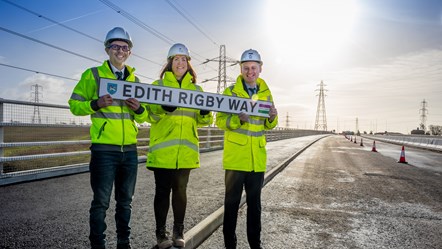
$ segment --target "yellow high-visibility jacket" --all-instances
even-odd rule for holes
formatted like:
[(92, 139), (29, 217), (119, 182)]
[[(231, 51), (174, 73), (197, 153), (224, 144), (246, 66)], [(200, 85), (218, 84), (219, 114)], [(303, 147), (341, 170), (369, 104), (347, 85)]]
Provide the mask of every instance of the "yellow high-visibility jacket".
[[(199, 141), (197, 128), (210, 125), (213, 120), (212, 113), (205, 115), (201, 115), (200, 110), (178, 107), (174, 112), (167, 112), (159, 104), (149, 104), (148, 107), (149, 112), (147, 121), (151, 123), (149, 150), (147, 154), (147, 168), (182, 169), (190, 169), (200, 167), (199, 150)], [(168, 71), (164, 75), (163, 79), (153, 82), (153, 85), (163, 85), (163, 86), (193, 90), (202, 91), (202, 88), (192, 82), (192, 76), (188, 72), (183, 78), (180, 86), (173, 73)]]
[[(71, 112), (75, 115), (80, 116), (90, 115), (92, 123), (90, 130), (90, 135), (92, 144), (107, 145), (120, 145), (122, 152), (126, 145), (135, 145), (137, 142), (137, 138), (138, 129), (134, 121), (141, 123), (147, 121), (148, 112), (145, 109), (140, 115), (133, 112), (124, 102), (124, 100), (118, 100), (114, 99), (112, 105), (102, 108), (95, 112), (91, 106), (91, 102), (98, 99), (99, 82), (97, 77), (115, 79), (116, 78), (111, 69), (108, 61), (105, 61), (101, 66), (87, 69), (82, 75), (80, 80), (75, 87), (71, 96), (68, 102), (70, 107)], [(135, 69), (126, 65), (126, 73), (129, 73), (125, 80), (132, 82), (138, 81), (138, 79), (134, 74)], [(93, 75), (98, 72), (98, 75)]]
[[(216, 118), (216, 125), (221, 129), (225, 131), (224, 136), (223, 169), (228, 170), (233, 170), (249, 172), (266, 172), (266, 139), (264, 131), (275, 128), (278, 122), (277, 116), (271, 123), (268, 118), (255, 116), (249, 116), (248, 122), (241, 123), (238, 114), (231, 114), (218, 112)], [(235, 96), (239, 97), (250, 98), (248, 93), (243, 86), (243, 77), (239, 75), (235, 84), (225, 89), (223, 95)], [(269, 88), (263, 79), (258, 78), (257, 83), (259, 90), (257, 94), (259, 100), (274, 102)]]

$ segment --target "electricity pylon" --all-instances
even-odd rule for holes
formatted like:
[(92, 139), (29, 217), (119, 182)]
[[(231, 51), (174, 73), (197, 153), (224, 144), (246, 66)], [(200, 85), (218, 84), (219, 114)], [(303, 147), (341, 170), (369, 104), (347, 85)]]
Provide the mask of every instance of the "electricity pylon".
[[(40, 85), (36, 84), (31, 86), (31, 100), (35, 103), (39, 103), (40, 101), (40, 88), (42, 91), (43, 87)], [(41, 124), (41, 119), (39, 107), (40, 106), (34, 105), (34, 110), (32, 118), (32, 123), (36, 123), (36, 119), (37, 119), (39, 124)]]
[(286, 122), (285, 126), (286, 128), (290, 128), (290, 124), (289, 117), (290, 119), (288, 111), (286, 117)]
[(327, 131), (326, 111), (325, 108), (325, 96), (324, 91), (328, 91), (323, 89), (325, 85), (324, 84), (322, 80), (320, 84), (318, 103), (317, 108), (317, 109), (315, 125), (314, 130), (322, 130)]
[(356, 126), (355, 133), (356, 135), (360, 135), (359, 126), (359, 122), (357, 117), (356, 119)]
[(425, 99), (420, 103), (422, 104), (422, 108), (420, 110), (421, 115), (420, 116), (421, 120), (420, 127), (425, 133), (426, 131), (426, 122), (427, 118), (426, 114), (428, 113), (427, 107), (427, 103)]
[(226, 75), (226, 63), (234, 63), (229, 66), (237, 65), (240, 62), (226, 56), (226, 50), (225, 45), (220, 45), (220, 53), (219, 57), (212, 59), (208, 59), (204, 62), (201, 64), (205, 64), (211, 61), (219, 62), (219, 67), (218, 76), (211, 79), (207, 79), (203, 81), (202, 82), (202, 83), (210, 81), (214, 81), (216, 80), (218, 81), (217, 92), (218, 94), (222, 93), (227, 86), (227, 81), (230, 82), (236, 82), (234, 81), (236, 80), (231, 78)]

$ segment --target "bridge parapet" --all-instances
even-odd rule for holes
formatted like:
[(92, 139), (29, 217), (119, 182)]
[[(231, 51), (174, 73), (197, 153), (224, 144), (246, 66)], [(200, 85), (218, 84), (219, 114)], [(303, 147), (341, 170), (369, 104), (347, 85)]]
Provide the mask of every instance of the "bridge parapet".
[[(59, 105), (0, 99), (0, 186), (13, 183), (63, 175), (85, 172), (89, 170), (88, 164), (90, 157), (89, 145), (90, 147), (89, 132), (90, 121), (88, 116), (78, 117), (71, 114), (67, 105)], [(216, 127), (207, 127), (198, 129), (198, 133), (200, 141), (200, 151), (203, 152), (222, 149), (224, 132)], [(266, 133), (267, 140), (270, 141), (328, 133), (322, 131), (293, 129), (278, 127)], [(139, 163), (144, 163), (149, 146), (149, 138), (150, 126), (146, 123), (139, 125), (138, 143), (137, 147), (139, 154)]]
[(437, 151), (442, 152), (442, 136), (429, 136), (423, 135), (419, 136), (413, 135), (362, 135), (364, 137), (378, 141), (386, 142), (409, 146)]

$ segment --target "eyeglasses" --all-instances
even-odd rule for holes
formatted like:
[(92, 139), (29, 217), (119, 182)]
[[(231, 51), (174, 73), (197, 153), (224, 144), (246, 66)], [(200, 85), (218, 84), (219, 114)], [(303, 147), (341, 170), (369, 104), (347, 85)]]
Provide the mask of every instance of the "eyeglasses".
[(110, 49), (118, 51), (118, 50), (122, 49), (122, 51), (126, 52), (130, 51), (130, 48), (127, 46), (126, 45), (122, 46), (116, 44), (112, 44), (110, 45), (106, 48), (110, 48)]

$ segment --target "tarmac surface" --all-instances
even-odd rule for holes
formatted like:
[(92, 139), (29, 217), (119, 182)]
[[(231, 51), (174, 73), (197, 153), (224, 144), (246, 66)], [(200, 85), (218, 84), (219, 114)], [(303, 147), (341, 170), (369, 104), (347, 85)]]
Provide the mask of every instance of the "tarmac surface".
[[(262, 190), (262, 219), (263, 229), (262, 234), (263, 248), (381, 248), (415, 249), (442, 248), (442, 179), (440, 171), (442, 167), (442, 154), (432, 152), (420, 151), (438, 159), (433, 160), (432, 169), (422, 167), (416, 158), (410, 158), (415, 164), (400, 164), (393, 158), (384, 156), (380, 153), (375, 153), (338, 136), (332, 136), (318, 141), (295, 159)], [(237, 230), (238, 240), (238, 248), (248, 248), (246, 236), (246, 207), (240, 213)], [(222, 249), (222, 227), (202, 244), (200, 248)], [(381, 145), (379, 150), (383, 150), (387, 146)]]
[[(440, 172), (407, 164), (399, 164), (392, 158), (365, 150), (358, 145), (350, 143), (341, 136), (330, 136), (320, 140), (308, 148), (291, 162), (264, 187), (262, 196), (263, 212), (263, 229), (262, 234), (263, 248), (442, 248), (442, 178)], [(88, 248), (88, 212), (91, 195), (88, 173), (1, 187), (0, 216), (0, 248)], [(188, 189), (188, 204), (185, 221), (186, 239), (201, 236), (191, 232), (198, 226), (208, 229), (215, 219), (209, 218), (222, 209), (224, 197), (224, 173), (221, 166), (222, 151), (214, 151), (201, 154), (202, 167), (191, 172)], [(132, 218), (132, 248), (150, 248), (155, 245), (154, 232), (153, 203), (154, 187), (153, 174), (140, 165)], [(274, 170), (290, 157), (321, 136), (311, 136), (277, 141), (268, 143), (268, 171)], [(240, 210), (237, 232), (239, 249), (248, 248), (245, 232), (246, 205)], [(222, 226), (197, 248), (223, 248)], [(107, 216), (108, 227), (107, 234), (109, 248), (116, 248), (113, 202)], [(170, 229), (173, 222), (170, 209), (168, 223)], [(442, 153), (438, 162), (442, 165)]]
[[(0, 187), (0, 248), (89, 248), (88, 235), (89, 231), (88, 218), (92, 193), (89, 182), (89, 173), (73, 175), (31, 182)], [(222, 206), (224, 199), (224, 171), (222, 167), (222, 150), (205, 153), (201, 153), (201, 163), (202, 167), (191, 172), (188, 187), (188, 202), (185, 221), (185, 232), (199, 223)], [(139, 168), (131, 222), (132, 231), (131, 238), (133, 248), (150, 248), (155, 245), (155, 224), (153, 210), (154, 184), (153, 173), (145, 168), (144, 163)], [(268, 170), (272, 169), (315, 139), (321, 136), (309, 136), (271, 142), (267, 144), (268, 154)], [(106, 220), (108, 226), (107, 233), (108, 248), (116, 248), (115, 223), (113, 217), (115, 204), (112, 199)], [(173, 219), (171, 210), (169, 210), (168, 226), (171, 230)]]

